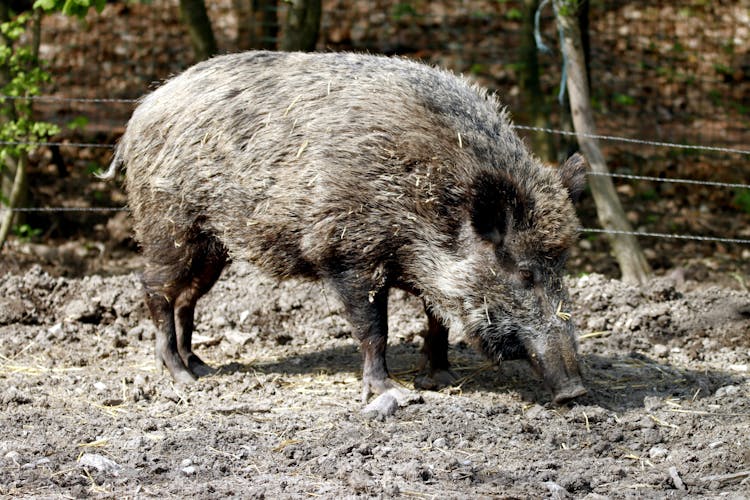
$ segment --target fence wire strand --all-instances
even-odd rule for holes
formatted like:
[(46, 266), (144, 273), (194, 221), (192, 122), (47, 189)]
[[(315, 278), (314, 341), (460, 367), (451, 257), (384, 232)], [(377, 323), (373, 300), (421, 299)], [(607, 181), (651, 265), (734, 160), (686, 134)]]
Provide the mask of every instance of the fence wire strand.
[(521, 130), (544, 132), (551, 134), (589, 138), (593, 139), (644, 145), (659, 147), (663, 147), (687, 149), (739, 154), (750, 155), (750, 150), (731, 148), (666, 142), (658, 141), (654, 141), (616, 136), (608, 135), (592, 134), (541, 127), (521, 125), (514, 125), (511, 127)]
[(21, 207), (9, 209), (6, 207), (1, 207), (0, 212), (5, 212), (9, 210), (13, 212), (35, 213), (44, 212), (42, 213), (61, 212), (109, 212), (130, 211), (130, 209), (126, 207)]
[(588, 172), (586, 175), (628, 179), (633, 180), (642, 180), (656, 182), (676, 183), (698, 185), (702, 185), (718, 187), (724, 187), (734, 189), (738, 188), (745, 189), (750, 189), (750, 185), (734, 183), (728, 183), (712, 181), (704, 181), (680, 178), (667, 178), (648, 176), (603, 172)]
[(115, 146), (111, 144), (83, 143), (53, 142), (44, 141), (40, 142), (12, 141), (0, 141), (0, 146), (19, 146), (23, 145), (37, 147), (51, 147), (55, 146), (60, 147), (77, 147), (100, 148), (107, 148), (111, 149)]
[(139, 99), (123, 98), (72, 98), (47, 95), (29, 96), (0, 95), (0, 100), (23, 100), (45, 102), (96, 103), (137, 103)]
[(708, 242), (715, 242), (739, 244), (750, 244), (750, 239), (742, 239), (704, 236), (698, 235), (684, 235), (669, 233), (658, 233), (639, 231), (629, 231), (593, 228), (579, 228), (580, 232), (593, 233), (600, 233), (620, 235), (628, 235), (648, 237), (688, 240), (694, 240)]

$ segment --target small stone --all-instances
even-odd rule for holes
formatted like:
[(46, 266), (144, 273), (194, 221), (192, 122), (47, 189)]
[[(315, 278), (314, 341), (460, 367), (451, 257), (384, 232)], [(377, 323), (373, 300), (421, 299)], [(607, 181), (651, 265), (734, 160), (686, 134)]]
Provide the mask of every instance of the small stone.
[(658, 429), (654, 428), (645, 428), (641, 430), (642, 441), (647, 444), (655, 444), (661, 442), (662, 438), (661, 434)]
[(210, 321), (210, 325), (216, 328), (222, 328), (228, 325), (229, 323), (227, 319), (223, 316), (216, 316)]
[(662, 404), (662, 398), (655, 396), (645, 396), (644, 399), (644, 409), (648, 412), (652, 412), (661, 408)]
[(181, 470), (185, 475), (190, 476), (195, 474), (196, 473), (196, 469), (194, 466), (190, 465), (190, 466), (183, 467)]
[(549, 414), (541, 405), (535, 404), (525, 412), (525, 416), (529, 419), (544, 419), (548, 418)]
[(669, 352), (669, 348), (665, 345), (661, 344), (655, 344), (653, 347), (653, 351), (655, 356), (660, 358), (664, 358), (668, 356)]
[(662, 447), (654, 446), (649, 451), (649, 455), (650, 459), (655, 460), (659, 460), (664, 458), (668, 455), (668, 450)]
[(244, 310), (240, 313), (239, 318), (239, 324), (243, 324), (250, 315), (251, 314), (249, 310)]
[(194, 333), (192, 339), (192, 344), (194, 347), (203, 346), (213, 346), (218, 344), (221, 342), (221, 338), (197, 334)]
[(107, 388), (106, 384), (100, 381), (99, 382), (95, 382), (93, 385), (96, 390), (100, 392), (105, 391)]
[(436, 439), (435, 439), (432, 444), (434, 448), (445, 448), (447, 443), (445, 438), (441, 437)]
[(100, 317), (97, 304), (93, 302), (95, 301), (80, 299), (77, 298), (70, 301), (63, 309), (63, 317), (67, 320), (86, 322), (97, 322)]
[(556, 483), (551, 481), (546, 481), (545, 485), (549, 491), (552, 499), (556, 500), (560, 500), (565, 499), (570, 497), (569, 492), (563, 487)]
[(142, 436), (136, 436), (126, 441), (124, 445), (124, 449), (129, 450), (137, 450), (141, 448), (144, 444), (144, 440)]
[(234, 344), (240, 345), (244, 345), (250, 342), (252, 336), (250, 334), (237, 330), (229, 330), (224, 333), (224, 337), (230, 342)]
[(715, 392), (715, 396), (718, 398), (732, 397), (737, 395), (740, 391), (740, 388), (734, 385), (728, 385), (720, 388)]
[(50, 463), (50, 459), (45, 457), (40, 459), (27, 463), (21, 466), (22, 469), (32, 469), (42, 465), (45, 465)]
[(676, 489), (682, 490), (686, 490), (686, 486), (681, 479), (675, 466), (669, 467), (669, 474)]
[(99, 454), (91, 453), (85, 453), (79, 458), (78, 462), (81, 467), (91, 467), (101, 472), (117, 476), (122, 467), (112, 460)]
[(193, 463), (191, 459), (189, 458), (187, 458), (182, 460), (180, 465), (184, 468), (185, 467), (191, 466)]
[(175, 403), (179, 403), (182, 399), (182, 396), (178, 392), (168, 386), (161, 389), (161, 395), (165, 398)]

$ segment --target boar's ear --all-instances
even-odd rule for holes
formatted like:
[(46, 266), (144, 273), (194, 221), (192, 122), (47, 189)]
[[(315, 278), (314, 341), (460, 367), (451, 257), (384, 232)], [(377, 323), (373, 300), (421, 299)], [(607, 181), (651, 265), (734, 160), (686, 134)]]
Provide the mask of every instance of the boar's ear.
[(519, 223), (523, 215), (523, 205), (518, 188), (515, 183), (504, 175), (492, 175), (486, 174), (478, 177), (474, 184), (471, 219), (474, 229), (481, 238), (496, 244), (502, 244), (508, 228), (509, 217), (512, 213), (514, 223)]
[(585, 158), (579, 153), (576, 153), (566, 160), (566, 161), (558, 170), (562, 183), (568, 191), (571, 200), (574, 202), (578, 201), (586, 185), (586, 176), (587, 166)]

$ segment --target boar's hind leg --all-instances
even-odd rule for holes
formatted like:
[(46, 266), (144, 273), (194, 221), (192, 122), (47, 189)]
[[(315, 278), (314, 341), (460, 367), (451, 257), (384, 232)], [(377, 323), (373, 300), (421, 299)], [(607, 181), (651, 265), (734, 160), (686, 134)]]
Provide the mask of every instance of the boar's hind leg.
[(428, 318), (428, 328), (424, 336), (424, 341), (422, 349), (423, 358), (420, 368), (421, 374), (415, 378), (414, 383), (417, 388), (429, 390), (437, 390), (446, 386), (455, 384), (457, 378), (450, 368), (450, 364), (448, 360), (448, 330), (425, 305), (425, 311)]
[(213, 373), (215, 370), (198, 357), (192, 350), (192, 334), (194, 326), (194, 310), (198, 299), (208, 292), (218, 279), (228, 260), (226, 252), (220, 244), (214, 240), (207, 238), (197, 246), (191, 263), (189, 280), (175, 300), (175, 311), (177, 346), (180, 356), (184, 364), (192, 374), (199, 377)]
[(160, 274), (156, 268), (152, 267), (144, 272), (143, 281), (146, 293), (146, 302), (156, 329), (156, 361), (159, 368), (166, 366), (172, 376), (176, 381), (186, 383), (192, 382), (196, 378), (187, 369), (178, 352), (177, 341), (175, 327), (174, 308), (175, 288), (173, 283), (159, 278)]
[[(158, 366), (166, 366), (174, 379), (185, 383), (194, 381), (197, 375), (207, 373), (207, 366), (193, 354), (190, 345), (192, 333), (194, 305), (198, 298), (208, 290), (217, 278), (226, 259), (223, 249), (210, 237), (197, 238), (185, 243), (178, 248), (146, 248), (150, 263), (143, 275), (143, 282), (146, 294), (146, 303), (157, 330), (156, 339), (156, 357)], [(191, 363), (195, 373), (190, 369)]]

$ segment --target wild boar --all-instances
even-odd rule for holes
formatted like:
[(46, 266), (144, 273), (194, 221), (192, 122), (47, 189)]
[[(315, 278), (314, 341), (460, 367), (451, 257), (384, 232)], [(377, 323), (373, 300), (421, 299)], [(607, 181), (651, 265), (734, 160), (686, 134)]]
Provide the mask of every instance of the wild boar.
[(435, 387), (453, 380), (447, 353), (449, 328), (461, 332), (493, 360), (527, 358), (560, 403), (584, 394), (568, 297), (562, 278), (568, 250), (576, 240), (579, 224), (572, 204), (585, 185), (585, 161), (576, 154), (558, 169), (545, 166), (531, 154), (514, 131), (506, 111), (494, 95), (449, 72), (404, 59), (341, 53), (309, 54), (260, 51), (220, 56), (197, 64), (143, 98), (129, 122), (105, 178), (123, 166), (136, 235), (148, 263), (142, 276), (147, 304), (158, 330), (155, 355), (177, 381), (188, 382), (213, 371), (190, 348), (196, 301), (210, 289), (230, 260), (247, 260), (278, 278), (298, 276), (323, 280), (340, 296), (363, 352), (363, 400), (379, 395), (365, 410), (386, 416), (416, 396), (389, 379), (386, 358), (388, 289), (396, 286), (415, 294), (424, 302), (429, 327), (423, 339), (427, 373), (417, 381), (420, 387)]

